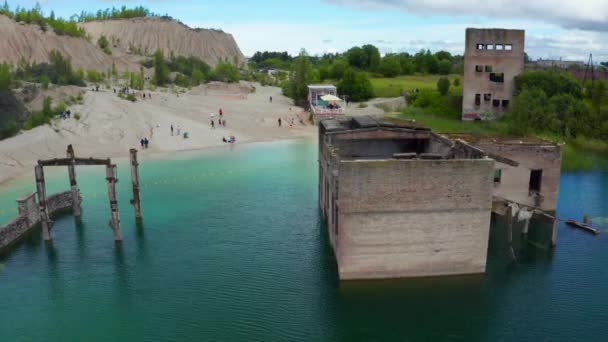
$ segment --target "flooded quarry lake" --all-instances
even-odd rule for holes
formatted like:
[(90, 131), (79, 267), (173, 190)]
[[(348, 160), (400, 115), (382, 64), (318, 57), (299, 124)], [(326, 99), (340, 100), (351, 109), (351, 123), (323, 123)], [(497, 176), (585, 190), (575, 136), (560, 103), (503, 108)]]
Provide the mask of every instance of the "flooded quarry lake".
[[(223, 149), (182, 153), (150, 160), (142, 152), (140, 169), (143, 221), (138, 223), (128, 200), (132, 197), (128, 160), (117, 160), (123, 244), (116, 246), (108, 223), (110, 215), (104, 169), (78, 168), (78, 179), (83, 199), (81, 220), (68, 215), (54, 219), (52, 244), (45, 243), (37, 230), (0, 259), (0, 341), (202, 341), (207, 340), (304, 341), (508, 341), (541, 340), (585, 341), (605, 339), (608, 316), (608, 172), (561, 173), (558, 217), (581, 219), (584, 212), (604, 225), (598, 237), (560, 223), (558, 245), (551, 251), (522, 243), (513, 262), (499, 223), (492, 224), (486, 274), (478, 276), (428, 278), (383, 281), (339, 282), (337, 268), (320, 215), (318, 200), (317, 142), (312, 140), (250, 144)], [(4, 184), (0, 191), (0, 224), (6, 223), (16, 215), (15, 199), (35, 190), (34, 178), (29, 177)], [(66, 170), (47, 173), (47, 194), (70, 189)]]

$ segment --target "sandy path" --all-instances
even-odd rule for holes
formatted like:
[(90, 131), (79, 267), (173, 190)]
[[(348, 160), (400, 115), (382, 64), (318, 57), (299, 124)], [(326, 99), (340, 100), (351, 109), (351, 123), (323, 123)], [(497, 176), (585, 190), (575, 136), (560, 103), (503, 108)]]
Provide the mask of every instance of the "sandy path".
[[(201, 86), (185, 94), (176, 95), (168, 92), (145, 92), (152, 94), (152, 99), (140, 100), (134, 103), (118, 98), (112, 91), (86, 92), (83, 105), (77, 105), (70, 108), (73, 114), (77, 113), (81, 116), (80, 120), (70, 119), (56, 119), (52, 124), (36, 128), (0, 142), (0, 184), (24, 174), (32, 174), (33, 167), (38, 159), (64, 157), (67, 144), (72, 144), (79, 157), (126, 157), (130, 148), (139, 146), (139, 140), (144, 136), (150, 140), (149, 148), (141, 152), (141, 159), (151, 154), (174, 151), (198, 149), (224, 145), (222, 138), (234, 134), (238, 143), (317, 136), (316, 126), (300, 124), (296, 118), (294, 128), (289, 127), (288, 120), (301, 113), (301, 109), (291, 105), (291, 100), (281, 95), (279, 88), (256, 85), (256, 92), (247, 95), (245, 99), (235, 99), (236, 89), (206, 90)], [(214, 111), (216, 126), (219, 108), (223, 109), (227, 127), (211, 129), (208, 115)], [(189, 132), (189, 139), (170, 135), (170, 124)], [(283, 128), (277, 128), (277, 120), (280, 116), (283, 120)], [(273, 96), (273, 103), (269, 103), (269, 96)]]

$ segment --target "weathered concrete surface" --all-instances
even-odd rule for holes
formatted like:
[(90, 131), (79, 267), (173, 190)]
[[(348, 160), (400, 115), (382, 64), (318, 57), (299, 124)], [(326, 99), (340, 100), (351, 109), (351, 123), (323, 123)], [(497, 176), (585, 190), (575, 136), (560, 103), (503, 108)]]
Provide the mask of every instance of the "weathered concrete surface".
[[(503, 100), (507, 100), (511, 104), (515, 88), (514, 77), (522, 73), (524, 68), (525, 31), (521, 30), (489, 29), (475, 29), (467, 28), (466, 33), (466, 41), (464, 61), (463, 106), (462, 120), (473, 120), (477, 119), (488, 120), (500, 117), (509, 107), (503, 107)], [(504, 73), (504, 83), (490, 81), (490, 73)], [(480, 103), (476, 106), (475, 95), (480, 93)], [(504, 46), (502, 50), (496, 50), (496, 44)], [(500, 101), (498, 108), (493, 103), (494, 99)], [(509, 50), (504, 49), (507, 44), (513, 48)], [(484, 94), (490, 94), (489, 100), (484, 98)], [(478, 49), (477, 44), (483, 45), (484, 49)], [(488, 45), (492, 46), (491, 50), (487, 49)], [(481, 71), (476, 69), (481, 66)], [(491, 68), (491, 72), (485, 68)]]
[[(0, 226), (0, 253), (4, 253), (11, 246), (36, 227), (40, 222), (40, 214), (38, 204), (35, 199), (35, 194), (33, 193), (18, 200), (19, 216), (4, 226)], [(54, 215), (61, 211), (67, 210), (71, 210), (73, 205), (72, 194), (71, 190), (47, 197), (48, 211), (49, 215)]]
[[(480, 144), (475, 146), (485, 151), (500, 155), (518, 162), (520, 166), (512, 166), (502, 163), (496, 163), (496, 168), (501, 170), (501, 181), (494, 184), (494, 195), (517, 203), (539, 208), (544, 211), (556, 212), (561, 172), (561, 147), (557, 145), (523, 144)], [(542, 170), (541, 190), (538, 195), (529, 192), (530, 175), (532, 170)]]
[(489, 232), (494, 161), (489, 159), (473, 160), (441, 160), (437, 161), (411, 160), (341, 161), (339, 167), (337, 224), (330, 232), (338, 262), (340, 279), (364, 279), (484, 273), (485, 269)]

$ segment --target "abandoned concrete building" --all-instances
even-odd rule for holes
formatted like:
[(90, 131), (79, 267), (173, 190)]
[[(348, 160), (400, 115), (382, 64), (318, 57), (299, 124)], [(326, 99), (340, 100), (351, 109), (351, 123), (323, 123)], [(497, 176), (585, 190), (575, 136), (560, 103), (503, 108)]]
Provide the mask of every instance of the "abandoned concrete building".
[(505, 215), (508, 206), (514, 203), (531, 209), (555, 210), (558, 189), (560, 156), (559, 146), (543, 144), (506, 144), (484, 141), (475, 141), (476, 145), (437, 134), (425, 128), (365, 116), (352, 118), (322, 120), (319, 126), (319, 203), (338, 266), (339, 276), (341, 280), (474, 274), (485, 273), (492, 211)]
[(498, 118), (507, 110), (512, 100), (515, 88), (514, 78), (523, 72), (524, 64), (525, 30), (479, 29), (467, 28), (466, 33), (466, 41), (464, 61), (464, 79), (462, 120), (490, 120)]

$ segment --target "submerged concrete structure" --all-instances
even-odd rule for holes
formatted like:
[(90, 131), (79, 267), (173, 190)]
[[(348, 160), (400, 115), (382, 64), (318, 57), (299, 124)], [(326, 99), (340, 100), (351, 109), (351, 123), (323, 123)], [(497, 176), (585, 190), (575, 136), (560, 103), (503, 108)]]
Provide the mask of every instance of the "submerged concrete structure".
[(466, 33), (466, 41), (464, 61), (463, 102), (462, 120), (490, 120), (498, 118), (508, 110), (514, 94), (515, 88), (514, 78), (523, 72), (524, 64), (525, 30), (489, 29), (479, 29), (467, 28)]
[[(496, 147), (489, 153), (479, 147), (488, 148), (484, 143), (475, 146), (460, 139), (451, 139), (414, 125), (403, 125), (367, 116), (352, 118), (322, 120), (319, 126), (319, 203), (338, 266), (339, 276), (341, 280), (476, 274), (485, 272), (491, 217), (495, 200), (503, 196), (534, 205), (536, 200), (528, 198), (528, 188), (521, 192), (521, 183), (528, 184), (521, 175), (531, 165), (534, 152), (521, 163), (501, 155), (518, 154), (516, 148)], [(551, 185), (558, 176), (552, 168), (545, 173), (548, 185), (543, 188), (547, 207), (556, 199), (557, 190)], [(496, 185), (497, 164), (502, 173), (502, 184)], [(546, 150), (552, 159), (559, 154), (559, 148)], [(551, 166), (559, 164), (559, 158), (550, 162)]]

